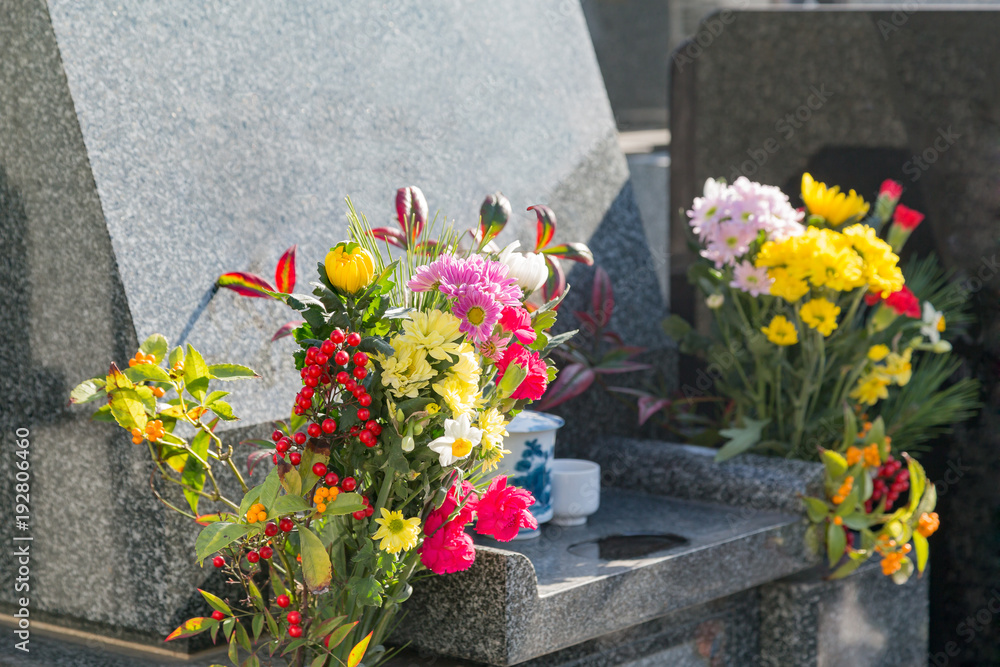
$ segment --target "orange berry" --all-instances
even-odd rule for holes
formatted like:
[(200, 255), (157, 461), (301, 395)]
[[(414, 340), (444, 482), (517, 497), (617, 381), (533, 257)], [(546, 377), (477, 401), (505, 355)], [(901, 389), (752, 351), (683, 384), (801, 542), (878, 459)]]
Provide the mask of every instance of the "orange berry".
[(940, 523), (939, 518), (936, 512), (932, 512), (930, 513), (923, 513), (920, 517), (918, 523), (918, 533), (925, 537), (929, 537), (938, 530)]
[(834, 524), (839, 526), (843, 524), (843, 520), (841, 516), (836, 516), (832, 519)]
[(321, 513), (325, 512), (326, 508), (326, 505), (322, 503), (318, 503), (317, 506), (317, 511)]
[(854, 446), (850, 446), (846, 451), (846, 459), (848, 466), (852, 466), (856, 464), (860, 461), (862, 457), (862, 453), (859, 448)]
[(129, 367), (134, 367), (137, 363), (137, 361), (133, 358), (134, 359), (130, 359), (128, 363)]

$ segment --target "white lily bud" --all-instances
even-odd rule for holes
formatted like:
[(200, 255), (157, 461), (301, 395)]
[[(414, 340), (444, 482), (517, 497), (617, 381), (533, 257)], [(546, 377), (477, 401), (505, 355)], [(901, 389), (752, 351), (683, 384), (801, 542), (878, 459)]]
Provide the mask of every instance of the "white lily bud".
[(548, 277), (548, 269), (544, 256), (538, 253), (518, 253), (513, 250), (519, 246), (519, 242), (514, 242), (503, 249), (497, 260), (508, 266), (508, 276), (515, 279), (522, 290), (526, 292), (532, 292), (540, 288)]

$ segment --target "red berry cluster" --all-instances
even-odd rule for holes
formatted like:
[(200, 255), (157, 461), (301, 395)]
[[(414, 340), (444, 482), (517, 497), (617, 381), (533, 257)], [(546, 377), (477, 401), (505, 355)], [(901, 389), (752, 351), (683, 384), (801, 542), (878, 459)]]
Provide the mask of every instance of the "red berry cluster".
[(357, 520), (362, 520), (373, 515), (374, 510), (368, 497), (366, 496), (362, 496), (362, 500), (365, 506), (365, 509), (356, 511), (352, 513), (353, 518)]
[(909, 471), (903, 467), (903, 463), (889, 455), (885, 463), (880, 466), (873, 481), (873, 490), (872, 495), (866, 503), (866, 512), (871, 513), (883, 497), (886, 499), (885, 510), (889, 511), (900, 495), (909, 489)]
[(286, 619), (289, 624), (288, 632), (290, 637), (297, 638), (301, 636), (303, 632), (301, 625), (302, 618), (300, 612), (296, 611), (292, 611), (287, 614)]
[(369, 416), (372, 399), (363, 382), (368, 375), (368, 355), (359, 349), (352, 353), (346, 348), (356, 348), (362, 341), (357, 332), (346, 333), (336, 328), (320, 347), (311, 347), (306, 351), (305, 364), (300, 374), (304, 385), (297, 395), (293, 411), (298, 415), (308, 416), (312, 418), (305, 431), (296, 433), (290, 438), (276, 430), (272, 435), (276, 451), (274, 463), (287, 455), (292, 466), (301, 463), (301, 453), (291, 450), (305, 445), (308, 438), (335, 437), (339, 425), (330, 415), (335, 405), (338, 410), (357, 408), (357, 417), (365, 425), (352, 427), (349, 436), (345, 434), (341, 438), (356, 437), (367, 447), (375, 447), (383, 427)]

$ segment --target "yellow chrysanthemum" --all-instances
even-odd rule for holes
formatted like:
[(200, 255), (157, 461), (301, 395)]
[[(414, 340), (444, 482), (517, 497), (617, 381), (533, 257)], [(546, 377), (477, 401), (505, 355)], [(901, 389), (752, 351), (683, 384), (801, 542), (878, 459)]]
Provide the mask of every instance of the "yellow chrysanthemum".
[(904, 386), (910, 381), (912, 374), (911, 358), (913, 349), (907, 348), (903, 354), (890, 353), (886, 359), (885, 366), (879, 369), (882, 374), (890, 380), (899, 386)]
[(890, 382), (889, 378), (878, 372), (872, 372), (860, 378), (856, 387), (849, 393), (850, 397), (861, 403), (868, 405), (874, 405), (877, 401), (888, 397), (888, 392), (887, 387)]
[(824, 336), (829, 336), (837, 327), (837, 318), (840, 313), (841, 309), (830, 301), (824, 298), (817, 298), (807, 302), (800, 308), (800, 316), (804, 323), (820, 332)]
[(428, 362), (426, 351), (418, 347), (411, 342), (404, 341), (402, 336), (397, 336), (389, 341), (394, 350), (394, 355), (388, 356), (378, 354), (373, 357), (382, 368), (381, 380), (383, 386), (389, 388), (391, 395), (397, 398), (416, 398), (421, 390), (427, 386), (429, 382), (437, 374)]
[(381, 517), (374, 520), (380, 526), (373, 536), (373, 540), (382, 540), (378, 548), (392, 554), (413, 548), (417, 545), (420, 528), (420, 518), (404, 518), (402, 511), (390, 511), (381, 507)]
[(480, 413), (477, 426), (482, 431), (481, 450), (481, 457), (484, 461), (484, 469), (488, 471), (494, 469), (505, 454), (511, 453), (503, 448), (503, 442), (508, 433), (505, 428), (508, 423), (501, 412), (495, 408), (490, 408)]
[(437, 360), (449, 359), (449, 355), (456, 355), (460, 352), (462, 334), (460, 330), (461, 320), (451, 314), (437, 310), (411, 313), (410, 317), (403, 322), (404, 333), (399, 336), (399, 340), (412, 344), (418, 348), (425, 350), (430, 357)]
[(872, 361), (877, 362), (882, 360), (888, 355), (890, 351), (887, 345), (882, 344), (878, 344), (870, 347), (867, 354), (868, 358)]
[(826, 287), (839, 291), (849, 291), (866, 284), (864, 260), (844, 235), (832, 230), (809, 227), (802, 234), (778, 241), (767, 242), (762, 247), (755, 260), (756, 267), (767, 267), (769, 275), (775, 282), (770, 292), (791, 302), (796, 301), (807, 293), (810, 285), (817, 287)]
[(440, 381), (432, 385), (433, 391), (439, 395), (454, 415), (460, 415), (474, 410), (481, 401), (480, 391), (478, 385), (464, 382), (458, 376), (449, 375)]
[(769, 325), (762, 328), (761, 330), (766, 336), (769, 341), (777, 345), (784, 346), (788, 346), (796, 344), (798, 340), (797, 332), (794, 325), (785, 316), (777, 315), (771, 321)]
[(772, 295), (780, 297), (793, 304), (809, 292), (810, 288), (808, 283), (804, 280), (792, 276), (786, 268), (768, 268), (768, 275), (773, 281), (770, 291)]
[(852, 189), (846, 194), (840, 191), (839, 185), (829, 188), (823, 183), (815, 181), (809, 173), (804, 173), (802, 179), (801, 195), (804, 203), (811, 214), (822, 217), (831, 225), (838, 226), (850, 219), (865, 215), (869, 209), (869, 204)]
[(869, 286), (869, 291), (880, 293), (883, 298), (894, 292), (899, 291), (904, 286), (904, 278), (901, 270), (898, 266), (899, 257), (894, 253), (890, 245), (878, 237), (874, 229), (866, 225), (856, 224), (843, 229), (843, 235), (864, 260), (864, 278)]

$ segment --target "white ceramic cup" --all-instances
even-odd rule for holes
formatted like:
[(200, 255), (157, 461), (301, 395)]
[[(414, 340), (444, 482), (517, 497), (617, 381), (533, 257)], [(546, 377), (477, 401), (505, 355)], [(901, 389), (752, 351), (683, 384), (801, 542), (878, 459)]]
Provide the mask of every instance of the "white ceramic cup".
[(553, 515), (551, 520), (553, 524), (564, 526), (577, 526), (585, 524), (588, 517), (598, 510), (600, 502), (600, 487), (601, 473), (599, 464), (591, 461), (576, 459), (557, 459), (552, 460), (552, 503)]

